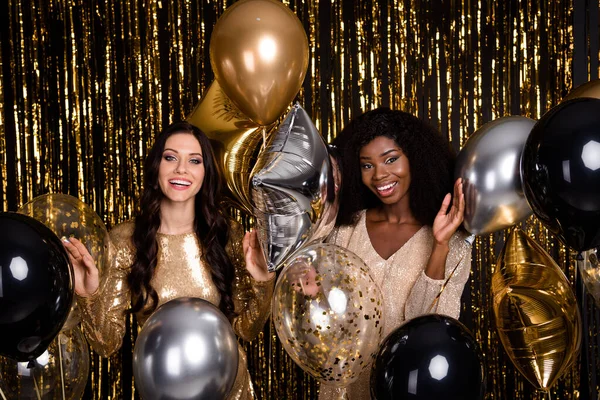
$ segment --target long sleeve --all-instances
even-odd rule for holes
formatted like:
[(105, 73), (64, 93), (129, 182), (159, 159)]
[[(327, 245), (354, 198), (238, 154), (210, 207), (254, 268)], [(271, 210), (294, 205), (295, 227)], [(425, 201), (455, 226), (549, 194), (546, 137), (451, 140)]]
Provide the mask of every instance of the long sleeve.
[(235, 268), (235, 276), (233, 284), (233, 299), (236, 313), (239, 314), (234, 318), (233, 325), (235, 333), (244, 340), (249, 341), (253, 340), (262, 330), (266, 321), (270, 315), (271, 301), (275, 282), (275, 278), (264, 282), (255, 281), (246, 270), (242, 243), (243, 237), (243, 231), (241, 226), (235, 222), (231, 222), (230, 239), (226, 250)]
[(81, 312), (83, 330), (93, 350), (104, 357), (108, 357), (121, 347), (125, 331), (126, 311), (130, 305), (130, 294), (127, 284), (127, 276), (133, 260), (133, 253), (130, 242), (133, 225), (128, 222), (115, 227), (110, 233), (112, 245), (109, 252), (111, 261), (106, 267), (99, 289), (92, 295), (88, 297), (77, 296), (77, 301)]
[[(411, 319), (429, 312), (447, 315), (454, 318), (458, 318), (460, 311), (460, 300), (465, 284), (469, 278), (471, 263), (471, 245), (465, 241), (467, 235), (463, 233), (456, 233), (452, 238), (450, 242), (450, 251), (447, 258), (445, 268), (445, 278), (438, 280), (431, 279), (422, 271), (413, 286), (406, 302), (405, 309), (405, 320)], [(445, 281), (457, 265), (459, 265), (447, 284), (434, 307), (429, 311), (431, 305), (441, 289)]]

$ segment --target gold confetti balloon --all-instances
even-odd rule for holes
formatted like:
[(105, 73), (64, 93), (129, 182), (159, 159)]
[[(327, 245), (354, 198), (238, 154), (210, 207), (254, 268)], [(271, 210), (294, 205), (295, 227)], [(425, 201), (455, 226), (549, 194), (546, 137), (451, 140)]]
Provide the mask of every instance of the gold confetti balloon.
[(499, 257), (496, 270), (492, 277), (492, 291), (494, 298), (494, 312), (499, 336), (505, 349), (516, 368), (537, 388), (547, 391), (564, 373), (576, 358), (579, 350), (581, 338), (581, 319), (577, 305), (576, 298), (566, 277), (559, 267), (543, 248), (518, 228), (511, 232)]
[(79, 327), (71, 330), (63, 331), (54, 339), (46, 351), (31, 364), (27, 362), (18, 362), (8, 358), (0, 357), (0, 390), (4, 395), (6, 399), (21, 399), (72, 400), (81, 399), (87, 383), (90, 365), (88, 345)]
[(287, 261), (278, 279), (273, 296), (272, 316), (278, 336), (288, 354), (303, 369), (321, 382), (332, 386), (343, 387), (356, 380), (360, 373), (371, 365), (381, 340), (383, 323), (383, 301), (381, 291), (370, 275), (364, 262), (352, 252), (332, 244), (313, 244), (302, 249)]
[(29, 216), (41, 222), (53, 231), (59, 238), (66, 237), (74, 237), (84, 244), (94, 260), (99, 272), (100, 279), (102, 279), (104, 267), (107, 263), (110, 239), (105, 225), (102, 220), (89, 205), (75, 197), (64, 194), (45, 194), (35, 198), (21, 207), (18, 212)]
[(578, 260), (578, 267), (580, 270), (581, 276), (588, 292), (591, 294), (595, 301), (596, 306), (600, 309), (600, 264), (599, 260), (600, 252), (598, 249), (594, 249), (582, 252), (582, 260)]

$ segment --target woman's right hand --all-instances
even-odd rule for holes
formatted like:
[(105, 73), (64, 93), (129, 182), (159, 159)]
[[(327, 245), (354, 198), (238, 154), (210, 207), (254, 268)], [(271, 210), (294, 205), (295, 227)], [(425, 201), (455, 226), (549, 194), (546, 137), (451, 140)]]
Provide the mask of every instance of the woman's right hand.
[(99, 283), (99, 275), (98, 270), (92, 257), (85, 246), (77, 239), (73, 238), (63, 238), (63, 244), (68, 254), (70, 260), (72, 264), (75, 276), (75, 291), (79, 296), (86, 297), (91, 295), (98, 289)]

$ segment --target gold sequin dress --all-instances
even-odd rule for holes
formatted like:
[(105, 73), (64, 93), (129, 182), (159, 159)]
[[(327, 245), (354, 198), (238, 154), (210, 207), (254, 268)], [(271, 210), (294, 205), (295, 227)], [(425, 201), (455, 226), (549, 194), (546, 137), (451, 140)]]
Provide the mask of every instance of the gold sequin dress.
[[(134, 227), (133, 222), (126, 222), (117, 226), (110, 232), (114, 261), (108, 268), (97, 292), (89, 297), (78, 297), (77, 301), (82, 313), (82, 324), (88, 341), (94, 350), (102, 356), (106, 357), (118, 350), (121, 346), (125, 330), (126, 317), (125, 312), (130, 306), (130, 294), (126, 281), (129, 270), (134, 260), (135, 252), (131, 239)], [(159, 306), (173, 299), (181, 297), (195, 297), (205, 299), (218, 307), (220, 295), (212, 280), (210, 272), (202, 257), (202, 250), (194, 233), (171, 235), (158, 233), (157, 237), (158, 245), (158, 261), (152, 281), (152, 285), (158, 294)], [(235, 267), (235, 277), (233, 291), (233, 298), (237, 315), (233, 322), (234, 331), (238, 336), (247, 341), (251, 340), (262, 330), (270, 311), (270, 305), (275, 279), (265, 282), (254, 281), (245, 268), (242, 245), (243, 231), (240, 225), (232, 222), (229, 241), (226, 250)], [(245, 352), (239, 347), (240, 356), (236, 381), (228, 399), (253, 399), (253, 389), (246, 363)], [(140, 327), (147, 319), (148, 315), (141, 312), (136, 315)]]
[[(424, 271), (428, 261), (434, 240), (431, 227), (425, 225), (418, 231), (395, 253), (387, 259), (383, 259), (374, 249), (366, 228), (366, 212), (362, 211), (356, 225), (336, 228), (327, 241), (348, 249), (363, 259), (368, 267), (373, 278), (380, 288), (384, 297), (383, 339), (405, 321), (427, 313), (430, 306), (443, 285), (444, 280), (435, 280), (428, 277)], [(445, 268), (446, 278), (459, 262), (460, 264), (444, 290), (432, 312), (458, 318), (460, 311), (460, 300), (464, 286), (470, 274), (471, 258), (471, 246), (464, 241), (468, 234), (456, 232), (449, 242), (450, 249)], [(370, 368), (367, 368), (354, 383), (344, 391), (322, 384), (319, 399), (339, 399), (344, 393), (351, 400), (370, 400)]]

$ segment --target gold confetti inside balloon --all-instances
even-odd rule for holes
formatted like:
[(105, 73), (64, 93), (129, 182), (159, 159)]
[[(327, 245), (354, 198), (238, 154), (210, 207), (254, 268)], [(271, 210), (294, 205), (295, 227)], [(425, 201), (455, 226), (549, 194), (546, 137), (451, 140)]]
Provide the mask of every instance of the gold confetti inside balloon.
[(515, 229), (509, 236), (499, 257), (497, 269), (492, 278), (492, 291), (494, 298), (494, 312), (499, 336), (506, 351), (517, 369), (537, 388), (547, 390), (561, 377), (575, 359), (579, 350), (581, 338), (581, 320), (575, 296), (565, 275), (556, 263), (538, 244), (519, 229)]
[(581, 253), (584, 260), (578, 261), (578, 267), (580, 271), (582, 279), (586, 287), (587, 291), (591, 294), (595, 301), (596, 306), (600, 309), (600, 272), (599, 253), (598, 249), (593, 249)]
[(35, 365), (33, 368), (28, 368), (28, 362), (18, 362), (8, 358), (0, 357), (0, 389), (7, 399), (60, 399), (75, 400), (81, 398), (86, 387), (89, 371), (89, 352), (87, 343), (80, 329), (76, 328), (71, 330), (62, 331), (43, 354), (34, 361)]
[(287, 352), (298, 365), (321, 382), (334, 386), (343, 387), (354, 381), (364, 369), (369, 368), (380, 343), (383, 323), (383, 301), (381, 291), (370, 275), (364, 262), (352, 252), (332, 244), (316, 244), (305, 247), (288, 260), (278, 279), (274, 292), (272, 314), (278, 336)]
[(21, 207), (18, 212), (29, 216), (41, 222), (49, 228), (59, 237), (74, 237), (84, 244), (94, 260), (99, 272), (100, 280), (104, 276), (103, 271), (108, 260), (108, 256), (110, 239), (105, 225), (102, 220), (89, 205), (75, 197), (64, 194), (45, 194), (35, 198)]
[[(263, 128), (253, 122), (238, 109), (225, 94), (217, 81), (213, 81), (209, 88), (197, 105), (192, 113), (188, 116), (187, 121), (204, 132), (210, 140), (214, 150), (216, 160), (224, 176), (228, 191), (227, 195), (233, 200), (235, 205), (245, 211), (250, 212), (252, 208), (250, 200), (250, 173), (256, 161), (263, 138)], [(266, 132), (273, 127), (266, 127)]]

